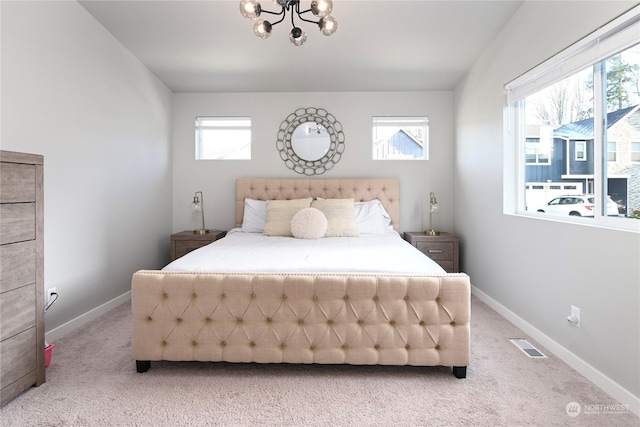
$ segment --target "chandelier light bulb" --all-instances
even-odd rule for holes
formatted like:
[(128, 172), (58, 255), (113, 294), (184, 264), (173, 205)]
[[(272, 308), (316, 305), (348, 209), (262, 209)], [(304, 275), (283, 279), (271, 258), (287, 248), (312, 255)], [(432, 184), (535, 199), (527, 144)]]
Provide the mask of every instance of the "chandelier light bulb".
[(269, 21), (262, 19), (257, 19), (255, 22), (254, 27), (254, 31), (255, 35), (263, 39), (265, 39), (269, 37), (271, 33), (272, 27), (271, 23)]
[(321, 32), (325, 35), (328, 36), (332, 35), (337, 30), (338, 24), (335, 18), (331, 16), (326, 16), (328, 17), (321, 18), (318, 24)]
[(320, 17), (325, 17), (327, 16), (332, 12), (333, 4), (332, 0), (315, 0), (311, 2), (311, 9), (313, 14)]
[(304, 44), (305, 43), (307, 39), (307, 35), (306, 31), (302, 28), (298, 27), (294, 27), (291, 31), (289, 37), (290, 41), (296, 46), (300, 46)]
[(256, 0), (241, 0), (240, 5), (240, 11), (243, 16), (248, 19), (254, 19), (260, 16), (261, 8), (260, 3)]

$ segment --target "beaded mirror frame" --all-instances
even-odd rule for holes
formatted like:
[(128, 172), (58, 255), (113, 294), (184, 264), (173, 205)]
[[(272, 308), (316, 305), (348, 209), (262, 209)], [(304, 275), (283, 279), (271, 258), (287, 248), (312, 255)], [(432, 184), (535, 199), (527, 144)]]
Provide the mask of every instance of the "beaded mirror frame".
[[(320, 175), (332, 168), (341, 158), (345, 148), (345, 137), (342, 126), (336, 118), (326, 110), (322, 108), (310, 107), (298, 109), (284, 119), (279, 128), (276, 146), (282, 159), (287, 167), (297, 173), (309, 176)], [(295, 130), (300, 126), (309, 122), (313, 122), (323, 127), (327, 132), (330, 139), (329, 147), (327, 151), (321, 158), (313, 160), (308, 160), (303, 158), (294, 150), (292, 142), (292, 136)]]

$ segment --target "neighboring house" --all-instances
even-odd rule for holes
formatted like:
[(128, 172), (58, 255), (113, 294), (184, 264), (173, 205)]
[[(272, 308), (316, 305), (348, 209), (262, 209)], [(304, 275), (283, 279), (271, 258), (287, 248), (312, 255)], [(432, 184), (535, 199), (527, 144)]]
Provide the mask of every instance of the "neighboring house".
[[(564, 194), (594, 194), (594, 124), (593, 117), (561, 126), (554, 130), (547, 126), (532, 126), (527, 129), (526, 146), (526, 168), (527, 210), (536, 210), (554, 197)], [(640, 209), (640, 104), (615, 111), (607, 114), (607, 193), (619, 206), (620, 213), (631, 216), (634, 210)]]
[(400, 129), (387, 139), (377, 141), (374, 147), (374, 158), (381, 159), (422, 159), (424, 151), (424, 143), (403, 129)]

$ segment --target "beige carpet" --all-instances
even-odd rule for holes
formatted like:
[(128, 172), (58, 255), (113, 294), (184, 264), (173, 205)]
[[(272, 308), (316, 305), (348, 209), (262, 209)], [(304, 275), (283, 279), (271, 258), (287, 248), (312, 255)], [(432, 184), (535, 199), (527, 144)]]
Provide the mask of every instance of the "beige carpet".
[[(630, 411), (610, 406), (618, 403), (541, 347), (539, 349), (550, 356), (546, 359), (530, 359), (509, 342), (509, 338), (526, 338), (523, 333), (475, 298), (472, 303), (472, 360), (466, 379), (456, 379), (448, 368), (437, 368), (273, 365), (209, 363), (153, 363), (150, 372), (137, 374), (130, 352), (130, 305), (125, 304), (56, 343), (45, 384), (27, 391), (0, 410), (0, 426), (207, 426), (211, 425), (340, 426), (354, 425), (405, 426), (423, 425), (436, 426), (639, 426), (640, 420)], [(576, 416), (567, 415), (567, 406), (576, 401), (581, 412)]]

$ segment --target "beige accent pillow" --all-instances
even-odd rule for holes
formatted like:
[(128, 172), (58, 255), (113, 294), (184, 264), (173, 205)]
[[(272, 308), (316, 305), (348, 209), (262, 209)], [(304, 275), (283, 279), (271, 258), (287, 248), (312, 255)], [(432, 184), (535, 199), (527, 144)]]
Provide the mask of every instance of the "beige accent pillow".
[(268, 200), (266, 205), (267, 207), (267, 221), (264, 228), (263, 234), (271, 236), (292, 236), (291, 231), (291, 220), (298, 211), (304, 208), (310, 207), (312, 198), (307, 198), (303, 199), (281, 200)]
[(314, 200), (310, 205), (322, 211), (327, 219), (328, 224), (325, 237), (348, 237), (359, 236), (359, 231), (355, 220), (354, 205), (354, 198), (349, 199), (328, 199)]

